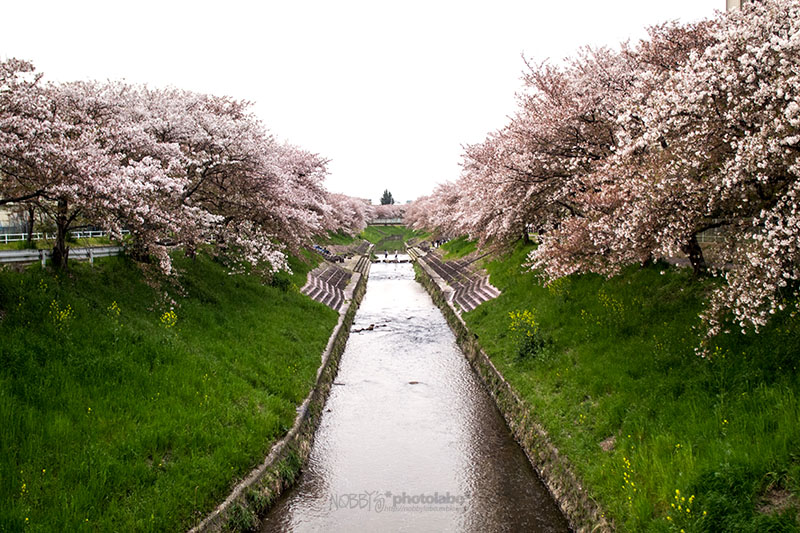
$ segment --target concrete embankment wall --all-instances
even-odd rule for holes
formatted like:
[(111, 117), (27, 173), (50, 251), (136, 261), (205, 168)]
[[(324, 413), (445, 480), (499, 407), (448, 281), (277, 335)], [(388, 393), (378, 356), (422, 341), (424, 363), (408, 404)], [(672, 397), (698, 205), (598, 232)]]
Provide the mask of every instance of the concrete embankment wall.
[(198, 525), (191, 529), (190, 533), (245, 530), (255, 527), (259, 517), (266, 513), (281, 493), (293, 484), (299, 474), (300, 469), (306, 462), (310, 452), (314, 434), (319, 424), (324, 405), (337, 372), (340, 359), (346, 345), (355, 314), (364, 295), (369, 271), (368, 266), (363, 274), (354, 273), (350, 284), (345, 292), (349, 300), (340, 311), (339, 320), (322, 355), (322, 359), (313, 388), (300, 407), (294, 424), (285, 437), (274, 445), (263, 462), (235, 487), (226, 499)]
[(537, 422), (532, 408), (522, 400), (481, 348), (476, 335), (472, 333), (450, 303), (447, 296), (452, 290), (441, 277), (424, 262), (424, 258), (418, 258), (417, 278), (429, 293), (446, 318), (463, 352), (493, 398), (515, 438), (522, 448), (568, 519), (573, 530), (577, 532), (611, 532), (613, 528), (604, 517), (604, 513), (585, 490), (568, 461), (553, 445), (544, 429)]

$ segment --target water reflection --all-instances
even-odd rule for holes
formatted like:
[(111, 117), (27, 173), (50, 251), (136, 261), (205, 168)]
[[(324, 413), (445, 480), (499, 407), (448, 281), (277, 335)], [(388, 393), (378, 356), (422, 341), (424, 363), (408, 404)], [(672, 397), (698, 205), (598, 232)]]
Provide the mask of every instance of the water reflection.
[(494, 405), (470, 369), (444, 319), (422, 287), (415, 282), (411, 264), (373, 264), (364, 300), (359, 310), (316, 436), (309, 462), (296, 487), (282, 497), (265, 520), (263, 531), (568, 531), (567, 524), (510, 434)]

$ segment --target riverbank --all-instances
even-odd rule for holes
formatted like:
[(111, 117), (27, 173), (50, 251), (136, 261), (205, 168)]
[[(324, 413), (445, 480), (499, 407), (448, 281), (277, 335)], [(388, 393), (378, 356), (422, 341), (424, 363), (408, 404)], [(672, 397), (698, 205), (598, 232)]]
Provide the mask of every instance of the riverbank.
[(263, 517), (285, 490), (294, 484), (302, 468), (306, 465), (325, 404), (337, 374), (340, 360), (348, 340), (354, 319), (365, 292), (369, 270), (368, 265), (363, 274), (355, 272), (345, 292), (345, 302), (339, 312), (339, 318), (321, 358), (315, 381), (307, 397), (297, 409), (297, 416), (294, 423), (285, 436), (273, 446), (261, 465), (253, 469), (246, 478), (236, 485), (226, 499), (196, 527), (190, 533), (201, 533), (221, 531), (251, 531), (260, 525)]
[(560, 454), (543, 428), (530, 413), (530, 405), (523, 400), (493, 363), (483, 350), (477, 336), (470, 330), (449, 300), (449, 288), (441, 277), (423, 259), (417, 260), (416, 269), (417, 280), (423, 285), (441, 311), (455, 336), (457, 343), (497, 405), (514, 437), (520, 445), (545, 485), (555, 499), (573, 530), (580, 532), (589, 531), (611, 531), (602, 511), (593, 501), (581, 484), (568, 460)]
[(297, 485), (276, 503), (259, 530), (264, 533), (279, 531), (538, 531), (544, 533), (566, 533), (569, 527), (506, 426), (491, 399), (459, 349), (445, 319), (415, 278), (411, 264), (372, 264), (366, 294), (356, 316), (354, 326), (320, 424), (307, 465)]
[(370, 225), (359, 236), (375, 245), (373, 252), (374, 254), (387, 253), (405, 252), (406, 241), (415, 237), (427, 236), (426, 232), (416, 231), (401, 225), (375, 226)]
[[(528, 410), (526, 414), (540, 426), (560, 455), (566, 458), (589, 498), (598, 502), (616, 529), (623, 531), (796, 531), (800, 484), (800, 382), (796, 356), (800, 351), (800, 325), (796, 316), (780, 316), (760, 335), (727, 334), (716, 340), (713, 359), (700, 359), (693, 351), (700, 339), (697, 316), (708, 283), (693, 282), (688, 272), (663, 265), (630, 269), (610, 281), (596, 276), (575, 276), (545, 289), (522, 265), (530, 248), (520, 245), (513, 253), (487, 263), (493, 285), (504, 291), (501, 296), (462, 316), (469, 331)], [(543, 344), (535, 351), (520, 351), (519, 337), (511, 329), (509, 313), (530, 311)]]
[[(35, 265), (23, 272), (0, 271), (0, 456), (0, 530), (16, 531), (91, 530), (185, 530), (200, 522), (267, 454), (274, 443), (288, 432), (316, 379), (322, 353), (339, 318), (337, 313), (297, 292), (312, 266), (292, 259), (293, 275), (279, 274), (271, 285), (263, 285), (257, 276), (229, 275), (225, 268), (202, 254), (195, 260), (176, 257), (179, 285), (167, 284), (156, 289), (144, 280), (139, 269), (123, 258), (108, 258), (91, 265), (74, 263), (69, 273), (56, 275)], [(282, 466), (288, 477), (293, 456)]]

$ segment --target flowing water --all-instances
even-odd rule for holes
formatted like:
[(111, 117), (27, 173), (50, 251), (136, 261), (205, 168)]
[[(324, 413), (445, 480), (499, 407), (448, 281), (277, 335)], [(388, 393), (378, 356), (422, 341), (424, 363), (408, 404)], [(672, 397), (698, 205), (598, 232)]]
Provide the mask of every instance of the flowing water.
[(317, 432), (308, 463), (295, 487), (281, 497), (264, 521), (262, 531), (481, 531), (568, 531), (568, 525), (507, 428), (501, 416), (461, 352), (443, 316), (414, 276), (411, 264), (373, 264), (365, 296), (359, 310)]

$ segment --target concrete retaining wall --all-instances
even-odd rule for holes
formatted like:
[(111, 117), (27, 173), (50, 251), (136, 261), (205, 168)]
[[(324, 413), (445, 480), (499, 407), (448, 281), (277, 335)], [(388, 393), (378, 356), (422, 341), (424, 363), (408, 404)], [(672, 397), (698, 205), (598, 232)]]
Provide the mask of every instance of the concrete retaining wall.
[(191, 529), (189, 533), (212, 532), (227, 530), (235, 531), (251, 529), (257, 525), (260, 516), (264, 515), (282, 492), (293, 484), (302, 466), (306, 463), (328, 394), (338, 370), (338, 364), (347, 342), (354, 317), (365, 292), (369, 268), (363, 275), (355, 272), (345, 293), (350, 300), (341, 308), (338, 322), (324, 351), (314, 387), (299, 408), (294, 425), (283, 439), (274, 444), (265, 460), (234, 488), (228, 497), (198, 525)]
[(457, 339), (458, 344), (496, 403), (511, 431), (568, 519), (573, 530), (577, 532), (610, 532), (614, 529), (605, 518), (601, 509), (584, 489), (566, 458), (562, 456), (552, 443), (544, 429), (537, 422), (532, 408), (522, 400), (481, 348), (476, 335), (472, 333), (449, 302), (447, 293), (453, 290), (424, 262), (424, 258), (418, 258), (417, 278), (429, 293), (446, 318)]

